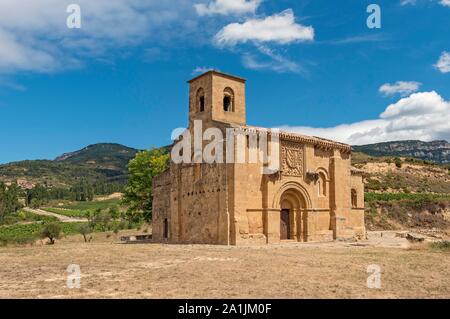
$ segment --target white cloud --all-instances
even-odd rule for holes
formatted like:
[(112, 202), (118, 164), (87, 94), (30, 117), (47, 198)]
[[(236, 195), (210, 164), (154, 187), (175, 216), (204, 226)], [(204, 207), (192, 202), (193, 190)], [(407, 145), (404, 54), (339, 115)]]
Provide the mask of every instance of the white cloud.
[(364, 121), (348, 124), (344, 124), (328, 128), (296, 127), (284, 126), (280, 128), (282, 129), (302, 134), (317, 136), (335, 140), (354, 145), (366, 144), (397, 140), (417, 139), (427, 141), (439, 139), (450, 140), (450, 101), (446, 101), (435, 91), (427, 92), (415, 93), (388, 106), (378, 119)]
[(402, 6), (409, 5), (415, 5), (417, 1), (415, 0), (402, 0), (401, 3)]
[(262, 70), (266, 69), (274, 71), (278, 73), (300, 73), (303, 71), (301, 67), (298, 63), (292, 61), (276, 53), (271, 49), (264, 46), (258, 46), (258, 51), (268, 58), (264, 60), (256, 57), (254, 54), (250, 54), (248, 53), (243, 55), (242, 60), (243, 63), (246, 68), (256, 70)]
[(197, 67), (192, 71), (192, 75), (205, 73), (212, 70), (218, 70), (218, 69), (210, 67), (206, 67), (205, 66), (201, 67)]
[(450, 7), (450, 0), (441, 0), (440, 3), (442, 6)]
[(295, 23), (294, 13), (290, 8), (280, 13), (261, 19), (249, 19), (243, 23), (232, 23), (227, 25), (218, 32), (215, 37), (215, 42), (221, 46), (233, 46), (239, 43), (245, 43), (249, 41), (257, 43), (266, 43), (271, 42), (279, 44), (287, 44), (295, 42), (310, 41), (314, 40), (314, 29), (310, 26), (305, 26)]
[(421, 85), (421, 83), (420, 82), (410, 81), (398, 81), (393, 84), (387, 83), (383, 84), (379, 89), (379, 92), (387, 96), (396, 94), (400, 94), (402, 96), (409, 95), (409, 94), (417, 91)]
[(442, 97), (434, 91), (430, 92), (415, 93), (409, 97), (400, 99), (397, 103), (389, 105), (385, 110), (380, 116), (381, 118), (386, 119), (402, 117), (407, 116), (419, 116), (425, 114), (431, 114), (442, 113), (448, 110), (448, 102), (444, 101)]
[(240, 15), (250, 13), (254, 13), (259, 6), (262, 0), (214, 0), (207, 5), (202, 3), (193, 5), (200, 16), (219, 14), (224, 15), (228, 15), (233, 14)]
[(258, 59), (255, 55), (249, 54), (243, 54), (242, 61), (245, 68), (256, 70), (262, 70), (266, 69), (274, 71), (278, 73), (299, 73), (301, 70), (300, 66), (296, 63), (286, 59), (281, 56), (277, 56), (278, 61), (273, 60), (271, 61), (263, 61)]
[(450, 71), (450, 53), (445, 51), (443, 51), (438, 61), (434, 66), (435, 67), (441, 72), (444, 73), (449, 73)]
[[(401, 0), (400, 4), (403, 6), (408, 5), (415, 5), (417, 4), (417, 0)], [(450, 0), (440, 0), (439, 3), (440, 4), (443, 6), (450, 7)]]
[(192, 0), (178, 0), (177, 5), (157, 0), (95, 0), (76, 0), (81, 8), (82, 29), (67, 29), (66, 20), (69, 15), (66, 10), (72, 0), (1, 0), (0, 5), (0, 73), (13, 73), (19, 71), (50, 72), (82, 65), (86, 58), (97, 58), (102, 59), (106, 55), (111, 55), (118, 50), (141, 43), (148, 39), (153, 39), (160, 43), (171, 40), (189, 32), (195, 25), (190, 17), (197, 17), (192, 6)]
[(55, 57), (50, 53), (38, 48), (35, 49), (32, 44), (28, 42), (29, 40), (21, 42), (13, 33), (4, 31), (5, 30), (0, 29), (0, 70), (7, 71), (12, 71), (18, 69), (29, 71), (50, 71), (57, 67), (57, 62)]
[(369, 35), (363, 35), (353, 36), (341, 39), (328, 41), (330, 42), (329, 43), (338, 45), (345, 44), (365, 43), (370, 42), (377, 42), (384, 41), (388, 38), (380, 34), (371, 34)]
[(2, 87), (18, 91), (26, 91), (26, 87), (11, 80), (6, 78), (0, 77), (0, 89), (4, 88)]

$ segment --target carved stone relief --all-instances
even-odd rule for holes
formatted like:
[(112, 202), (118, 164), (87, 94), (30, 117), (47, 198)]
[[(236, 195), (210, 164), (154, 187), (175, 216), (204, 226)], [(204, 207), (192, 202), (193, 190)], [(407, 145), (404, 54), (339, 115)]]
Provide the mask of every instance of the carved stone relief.
[(303, 177), (304, 167), (304, 154), (303, 145), (294, 142), (286, 141), (281, 141), (281, 156), (282, 170), (282, 174), (288, 176), (296, 176)]

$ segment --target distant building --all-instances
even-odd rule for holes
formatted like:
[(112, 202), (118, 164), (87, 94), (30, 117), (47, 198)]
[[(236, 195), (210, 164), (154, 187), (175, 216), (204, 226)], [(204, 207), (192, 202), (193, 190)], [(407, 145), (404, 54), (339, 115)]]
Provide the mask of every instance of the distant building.
[[(30, 190), (28, 189), (33, 189), (35, 186), (35, 184), (26, 180), (24, 180), (18, 179), (16, 182), (19, 187), (23, 189)], [(10, 186), (14, 183), (9, 181), (10, 182), (5, 182), (5, 185), (8, 186)]]
[[(273, 174), (262, 174), (263, 163), (236, 163), (232, 164), (216, 163), (171, 164), (169, 169), (153, 180), (153, 240), (157, 242), (219, 244), (231, 245), (276, 243), (282, 241), (330, 241), (336, 239), (365, 238), (364, 213), (364, 188), (361, 172), (351, 168), (351, 146), (319, 138), (279, 132), (281, 170)], [(194, 120), (202, 120), (204, 130), (210, 127), (217, 127), (225, 133), (226, 128), (239, 128), (246, 134), (266, 130), (246, 125), (245, 79), (214, 71), (209, 71), (189, 81), (190, 88), (189, 101), (189, 130), (193, 129)], [(250, 147), (247, 141), (247, 156)]]

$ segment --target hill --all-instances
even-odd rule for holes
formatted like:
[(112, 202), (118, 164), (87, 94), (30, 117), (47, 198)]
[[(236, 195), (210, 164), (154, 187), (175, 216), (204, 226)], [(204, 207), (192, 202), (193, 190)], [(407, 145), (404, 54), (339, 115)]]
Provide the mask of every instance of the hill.
[(352, 157), (352, 165), (365, 172), (365, 188), (366, 192), (380, 192), (395, 193), (400, 192), (411, 193), (443, 193), (450, 194), (450, 185), (449, 164), (439, 164), (409, 157), (400, 159), (398, 164), (392, 156), (370, 156), (364, 153), (357, 152), (353, 152)]
[(133, 159), (138, 150), (118, 144), (104, 143), (87, 146), (80, 150), (62, 155), (53, 160), (27, 160), (0, 165), (0, 180), (7, 182), (17, 181), (24, 186), (31, 186), (38, 183), (53, 187), (66, 187), (72, 185), (77, 181), (81, 179), (86, 179), (92, 183), (97, 182), (126, 183), (127, 165), (130, 159)]
[(450, 185), (449, 164), (440, 164), (412, 158), (402, 158), (398, 160), (388, 156), (376, 157), (354, 151), (352, 158), (352, 165), (364, 171), (365, 193), (365, 218), (367, 230), (386, 230), (413, 229), (424, 234), (435, 236), (445, 236), (450, 235)]
[[(446, 230), (450, 225), (450, 180), (448, 158), (448, 142), (438, 141), (429, 143), (417, 141), (400, 141), (359, 146), (354, 146), (355, 150), (363, 150), (368, 153), (354, 151), (352, 157), (352, 165), (365, 172), (364, 177), (366, 196), (366, 229), (399, 229), (422, 226), (428, 229)], [(52, 160), (29, 160), (0, 165), (0, 181), (12, 182), (17, 180), (23, 188), (31, 188), (38, 183), (51, 187), (69, 188), (81, 179), (85, 179), (102, 189), (104, 183), (108, 184), (108, 189), (115, 192), (117, 185), (120, 189), (127, 179), (127, 164), (136, 154), (138, 150), (118, 144), (103, 143), (90, 145), (80, 150), (64, 154)], [(428, 160), (439, 158), (443, 165)], [(426, 158), (426, 160), (412, 157)]]
[(104, 143), (98, 144), (90, 145), (78, 151), (63, 154), (55, 159), (54, 161), (74, 164), (85, 164), (96, 167), (116, 169), (122, 169), (126, 167), (130, 159), (134, 158), (138, 150), (120, 144)]
[(438, 163), (450, 163), (450, 143), (444, 140), (428, 142), (426, 142), (415, 140), (408, 140), (404, 141), (396, 141), (356, 146), (352, 146), (355, 151), (364, 153), (373, 156), (397, 156), (418, 158), (424, 160), (432, 161)]

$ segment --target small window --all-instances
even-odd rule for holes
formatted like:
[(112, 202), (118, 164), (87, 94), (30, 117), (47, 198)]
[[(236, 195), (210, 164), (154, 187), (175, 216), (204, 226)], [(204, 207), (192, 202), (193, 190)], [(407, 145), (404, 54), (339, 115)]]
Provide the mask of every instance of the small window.
[(223, 108), (225, 112), (234, 112), (234, 93), (232, 89), (230, 88), (226, 88), (224, 91), (223, 104)]
[(351, 202), (352, 208), (357, 208), (357, 193), (355, 189), (352, 189), (351, 192)]
[(224, 111), (228, 112), (231, 111), (231, 98), (228, 96), (224, 96), (223, 103)]
[(163, 237), (164, 239), (168, 239), (169, 231), (168, 219), (164, 219), (163, 226)]
[(205, 106), (205, 100), (204, 96), (201, 96), (199, 100), (199, 110), (200, 112), (204, 112)]
[(204, 112), (205, 108), (205, 96), (204, 91), (201, 87), (197, 92), (196, 97), (197, 111), (200, 112)]
[(327, 183), (326, 178), (324, 174), (325, 173), (320, 172), (319, 174), (318, 183), (318, 192), (319, 196), (323, 196), (323, 197), (327, 196)]

